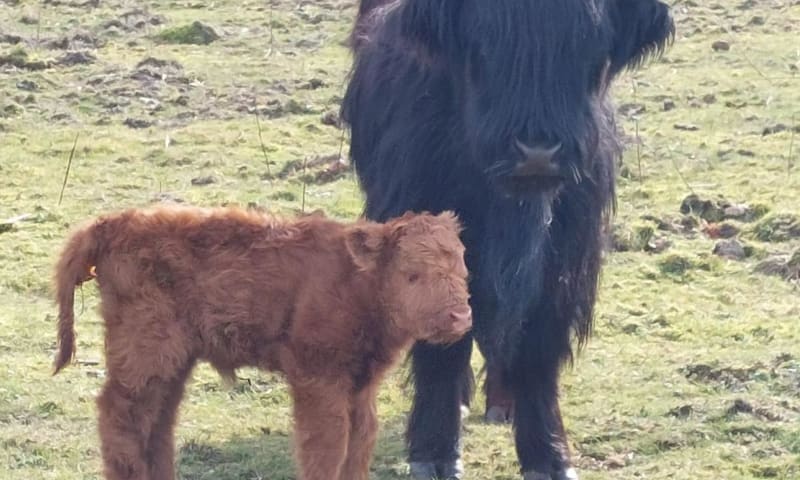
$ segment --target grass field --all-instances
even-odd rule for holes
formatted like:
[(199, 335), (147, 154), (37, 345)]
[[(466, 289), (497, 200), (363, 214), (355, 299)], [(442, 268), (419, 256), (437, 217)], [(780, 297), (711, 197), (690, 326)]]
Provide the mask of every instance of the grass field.
[[(351, 58), (342, 44), (354, 16), (353, 0), (269, 1), (0, 0), (0, 479), (95, 479), (101, 469), (93, 400), (103, 380), (102, 333), (94, 285), (83, 287), (84, 311), (78, 318), (78, 363), (56, 377), (50, 376), (55, 337), (50, 281), (53, 259), (71, 225), (98, 213), (160, 201), (182, 201), (204, 205), (254, 204), (284, 213), (319, 208), (346, 220), (359, 215), (362, 200), (351, 170), (337, 161), (348, 145), (335, 117)], [(717, 0), (713, 2), (676, 2), (677, 39), (662, 60), (620, 78), (614, 92), (628, 146), (621, 172), (614, 250), (606, 260), (594, 339), (563, 378), (563, 407), (576, 461), (585, 479), (800, 479), (800, 3), (796, 0)], [(289, 395), (278, 377), (245, 369), (236, 388), (227, 389), (207, 366), (196, 371), (182, 408), (178, 439), (180, 476), (185, 479), (293, 479)], [(483, 425), (480, 396), (465, 424), (464, 456), (470, 479), (515, 479), (517, 468), (509, 427)], [(409, 404), (401, 368), (380, 393), (381, 436), (373, 465), (374, 479), (404, 479), (403, 427)], [(70, 174), (59, 203), (67, 161), (74, 145)]]

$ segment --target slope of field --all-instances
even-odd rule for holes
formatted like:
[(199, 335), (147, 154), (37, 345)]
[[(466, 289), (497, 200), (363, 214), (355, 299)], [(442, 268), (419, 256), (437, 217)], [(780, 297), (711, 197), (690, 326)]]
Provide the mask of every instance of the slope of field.
[[(251, 204), (285, 213), (319, 208), (344, 220), (358, 216), (362, 200), (346, 158), (347, 138), (338, 127), (337, 110), (351, 59), (343, 44), (354, 16), (353, 0), (288, 1), (179, 0), (168, 2), (121, 0), (0, 0), (0, 478), (79, 480), (99, 478), (100, 464), (93, 400), (103, 380), (102, 333), (94, 285), (86, 285), (78, 301), (78, 363), (56, 377), (50, 377), (55, 331), (49, 281), (54, 257), (71, 225), (101, 212), (160, 201), (180, 201), (204, 205)], [(676, 2), (677, 39), (663, 59), (618, 80), (614, 92), (628, 150), (620, 170), (620, 194), (613, 250), (606, 260), (594, 339), (564, 376), (563, 407), (575, 457), (585, 479), (800, 479), (800, 152), (800, 3), (796, 0), (718, 0), (714, 2)], [(285, 385), (275, 376), (246, 369), (234, 389), (226, 389), (207, 366), (196, 370), (182, 408), (177, 441), (181, 479), (293, 479), (290, 404)], [(465, 425), (464, 456), (470, 479), (518, 479), (510, 428), (482, 424), (480, 395)], [(401, 370), (383, 387), (380, 397), (381, 434), (372, 474), (379, 480), (404, 479), (403, 428), (409, 401)], [(62, 186), (69, 157), (72, 163), (62, 197)]]

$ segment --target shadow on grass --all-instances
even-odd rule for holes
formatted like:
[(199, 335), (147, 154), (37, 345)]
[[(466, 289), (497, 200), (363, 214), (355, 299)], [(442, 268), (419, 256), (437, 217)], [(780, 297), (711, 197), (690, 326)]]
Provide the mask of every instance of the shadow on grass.
[[(193, 440), (184, 443), (177, 454), (178, 475), (181, 480), (292, 480), (296, 478), (294, 464), (292, 437), (282, 432), (273, 432), (251, 437), (235, 437), (220, 444), (201, 443)], [(403, 440), (404, 430), (404, 418), (395, 417), (387, 420), (383, 420), (371, 468), (370, 478), (381, 480), (398, 480), (407, 478)]]

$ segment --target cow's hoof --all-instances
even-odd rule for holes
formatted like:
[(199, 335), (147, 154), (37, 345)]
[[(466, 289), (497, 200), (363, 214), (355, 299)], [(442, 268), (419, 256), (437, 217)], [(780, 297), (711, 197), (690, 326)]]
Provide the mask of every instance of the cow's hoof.
[(553, 473), (546, 473), (534, 471), (528, 471), (523, 474), (523, 480), (578, 480), (577, 471), (573, 468), (567, 468), (567, 469), (558, 471)]
[(463, 464), (460, 459), (444, 463), (426, 462), (409, 462), (411, 477), (415, 480), (462, 480), (463, 476)]
[(411, 477), (415, 480), (427, 480), (436, 479), (436, 467), (435, 463), (431, 462), (409, 462), (410, 469), (410, 473)]
[(465, 405), (461, 405), (460, 409), (460, 413), (462, 421), (468, 418), (470, 413), (470, 409), (469, 407)]
[(532, 471), (527, 472), (523, 473), (523, 480), (552, 480), (551, 474), (542, 472)]
[(460, 458), (449, 462), (437, 464), (437, 473), (441, 479), (450, 480), (461, 480), (464, 476), (463, 464)]
[(574, 468), (568, 468), (557, 472), (552, 475), (552, 480), (579, 480), (577, 472)]
[(491, 406), (487, 411), (484, 417), (486, 422), (490, 424), (500, 424), (509, 423), (511, 420), (511, 414), (510, 409), (502, 406)]

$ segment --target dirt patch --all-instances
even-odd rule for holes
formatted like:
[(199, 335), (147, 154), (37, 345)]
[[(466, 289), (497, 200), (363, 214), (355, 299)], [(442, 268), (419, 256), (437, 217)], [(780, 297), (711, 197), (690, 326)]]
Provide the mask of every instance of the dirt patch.
[(75, 8), (97, 8), (100, 4), (100, 0), (70, 0), (66, 1), (62, 0), (43, 0), (43, 5), (58, 6), (65, 6)]
[(218, 183), (218, 179), (212, 175), (207, 175), (203, 176), (196, 177), (191, 179), (191, 184), (194, 186), (205, 186), (213, 184)]
[(744, 368), (726, 367), (715, 367), (705, 364), (692, 364), (680, 369), (680, 372), (689, 380), (700, 383), (717, 385), (729, 390), (739, 391), (744, 389), (745, 384), (753, 380), (759, 372), (764, 372), (765, 366), (759, 363), (753, 366)]
[(694, 409), (692, 405), (683, 405), (676, 407), (672, 409), (667, 412), (667, 416), (676, 418), (683, 419), (690, 417), (694, 413)]
[(155, 123), (147, 120), (131, 118), (128, 118), (123, 121), (124, 125), (130, 128), (135, 129), (143, 129), (151, 126)]
[(687, 235), (693, 234), (700, 224), (694, 216), (688, 215), (682, 215), (678, 217), (669, 216), (659, 217), (652, 215), (644, 215), (640, 218), (646, 221), (653, 222), (657, 230), (673, 233), (677, 233)]
[(722, 197), (712, 198), (714, 199), (704, 198), (692, 193), (681, 202), (680, 211), (684, 215), (693, 214), (708, 222), (720, 222), (724, 220), (735, 220), (743, 222), (751, 222), (762, 217), (768, 212), (768, 208), (762, 205), (736, 204)]
[(143, 30), (151, 26), (159, 26), (166, 23), (166, 18), (161, 15), (153, 15), (142, 9), (137, 8), (125, 12), (113, 19), (107, 20), (100, 24), (99, 29), (108, 34), (113, 34), (120, 31), (125, 32), (134, 32)]
[(720, 241), (714, 246), (713, 253), (717, 256), (731, 260), (744, 260), (748, 255), (747, 251), (743, 245), (736, 239), (728, 239)]
[[(750, 366), (744, 367), (720, 366), (705, 364), (690, 364), (678, 370), (690, 381), (710, 385), (730, 391), (743, 392), (748, 390), (750, 382), (759, 382), (768, 386), (771, 391), (781, 395), (787, 395), (796, 396), (800, 395), (800, 362), (792, 355), (785, 353), (775, 356), (769, 363), (757, 362)], [(770, 333), (757, 328), (750, 332), (755, 336), (762, 336)], [(760, 415), (767, 419), (768, 414), (761, 412)], [(754, 407), (752, 411), (758, 413), (758, 408)], [(746, 411), (746, 407), (742, 406), (742, 411)]]
[(50, 49), (65, 50), (73, 50), (94, 49), (103, 47), (106, 42), (90, 32), (80, 31), (44, 42), (44, 46)]
[(70, 52), (64, 55), (58, 59), (55, 63), (59, 65), (65, 66), (69, 66), (90, 64), (94, 63), (97, 59), (93, 54), (86, 52), (82, 52), (79, 51), (75, 52)]
[(52, 67), (52, 61), (46, 60), (31, 59), (29, 55), (25, 49), (20, 47), (16, 47), (9, 52), (0, 56), (0, 67), (13, 67), (25, 70), (29, 70), (33, 71), (46, 69)]
[(295, 178), (304, 183), (318, 185), (329, 183), (333, 182), (343, 177), (351, 170), (351, 166), (347, 163), (343, 161), (338, 153), (327, 155), (319, 156), (309, 159), (298, 159), (288, 162), (274, 177), (283, 180), (291, 178)]
[(324, 125), (340, 128), (342, 125), (341, 120), (339, 114), (337, 110), (331, 109), (322, 114), (320, 118), (320, 122)]
[(607, 455), (602, 453), (589, 452), (584, 454), (577, 462), (577, 466), (584, 469), (601, 470), (617, 470), (623, 468), (627, 465), (635, 458), (633, 452), (625, 453), (616, 453)]
[(718, 223), (710, 223), (703, 226), (702, 232), (712, 239), (730, 239), (735, 237), (740, 233), (741, 229), (737, 226), (730, 222), (725, 221)]
[(172, 60), (165, 60), (152, 57), (146, 57), (136, 65), (134, 71), (130, 74), (128, 78), (136, 80), (149, 86), (154, 82), (167, 82), (173, 84), (187, 85), (191, 81), (183, 75), (183, 67), (179, 62)]
[(765, 407), (755, 405), (741, 398), (739, 399), (735, 399), (733, 403), (726, 412), (726, 416), (730, 418), (742, 414), (748, 414), (760, 419), (770, 421), (784, 421), (785, 417)]
[(762, 136), (766, 136), (782, 132), (788, 131), (796, 133), (800, 133), (800, 125), (790, 126), (780, 123), (765, 127), (762, 131)]
[(756, 265), (754, 271), (758, 273), (767, 275), (778, 276), (788, 281), (796, 281), (800, 280), (800, 250), (796, 250), (791, 256), (774, 256), (763, 261)]
[(612, 249), (617, 252), (640, 251), (651, 253), (660, 253), (671, 246), (671, 242), (663, 236), (657, 233), (655, 229), (649, 225), (639, 225), (629, 226), (622, 224), (615, 224), (612, 228), (611, 236), (610, 240)]
[(611, 249), (621, 252), (634, 251), (642, 251), (650, 253), (660, 253), (671, 247), (673, 242), (669, 238), (671, 234), (678, 234), (693, 237), (700, 223), (693, 215), (667, 216), (661, 217), (648, 214), (640, 217), (643, 222), (630, 224), (616, 223), (612, 226), (609, 240)]
[(16, 45), (22, 42), (22, 37), (15, 35), (3, 33), (0, 33), (0, 43), (10, 44), (12, 45)]

